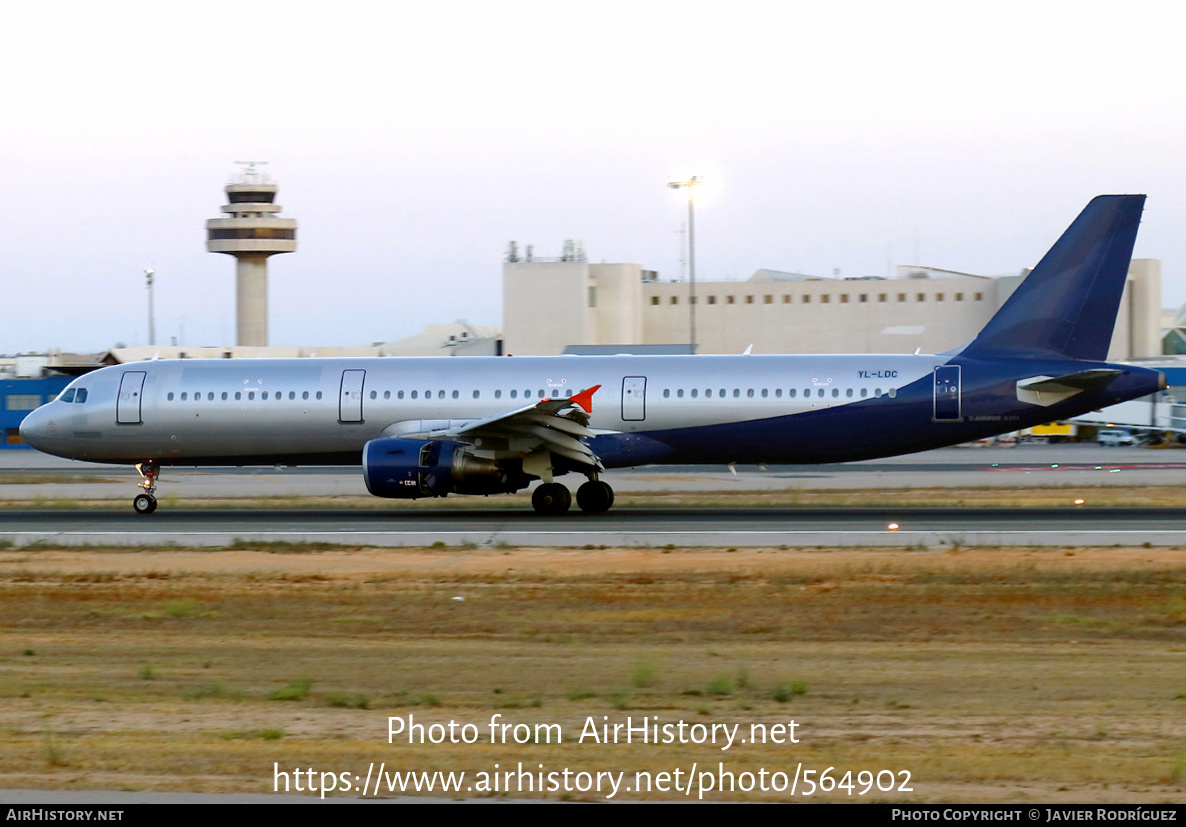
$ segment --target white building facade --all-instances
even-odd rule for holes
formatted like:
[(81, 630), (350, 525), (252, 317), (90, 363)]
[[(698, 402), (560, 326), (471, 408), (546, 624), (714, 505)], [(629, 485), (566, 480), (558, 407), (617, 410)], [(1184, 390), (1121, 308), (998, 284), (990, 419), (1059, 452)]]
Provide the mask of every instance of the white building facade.
[[(992, 278), (919, 267), (899, 267), (895, 278), (821, 278), (761, 269), (745, 282), (698, 282), (695, 289), (695, 352), (703, 354), (741, 353), (751, 346), (756, 353), (934, 353), (956, 348), (973, 338), (1012, 293), (1025, 275)], [(621, 346), (691, 344), (691, 290), (688, 282), (658, 281), (657, 274), (636, 264), (601, 264), (571, 261), (507, 261), (503, 266), (504, 352), (517, 355), (556, 355), (575, 345)], [(1155, 358), (1161, 354), (1160, 261), (1144, 259), (1132, 261), (1108, 358), (1120, 360)]]

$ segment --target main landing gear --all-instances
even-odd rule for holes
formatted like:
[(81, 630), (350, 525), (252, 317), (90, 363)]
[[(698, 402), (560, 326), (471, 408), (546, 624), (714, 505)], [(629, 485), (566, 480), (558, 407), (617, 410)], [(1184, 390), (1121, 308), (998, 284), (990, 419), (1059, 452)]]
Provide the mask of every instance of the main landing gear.
[[(568, 511), (572, 502), (572, 496), (567, 487), (559, 483), (552, 482), (542, 484), (535, 489), (532, 496), (532, 505), (536, 512), (543, 515), (561, 515)], [(610, 485), (600, 480), (592, 479), (579, 486), (576, 497), (577, 503), (581, 510), (587, 513), (604, 513), (614, 504), (614, 492)]]
[(153, 513), (157, 507), (157, 501), (154, 495), (160, 470), (159, 465), (155, 463), (140, 463), (135, 466), (137, 471), (143, 479), (138, 485), (144, 489), (144, 493), (137, 495), (133, 501), (133, 508), (139, 514), (145, 515)]
[(597, 480), (590, 480), (580, 486), (577, 492), (577, 503), (581, 510), (587, 513), (602, 513), (606, 511), (614, 504), (614, 493), (612, 487), (603, 481)]

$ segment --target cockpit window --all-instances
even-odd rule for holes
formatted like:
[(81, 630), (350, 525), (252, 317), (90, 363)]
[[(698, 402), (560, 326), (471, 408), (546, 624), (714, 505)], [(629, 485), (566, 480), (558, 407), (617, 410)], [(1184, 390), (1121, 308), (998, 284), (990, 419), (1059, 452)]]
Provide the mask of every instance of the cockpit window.
[(86, 388), (78, 388), (77, 393), (75, 397), (75, 403), (83, 403), (87, 402), (88, 392)]
[(71, 388), (62, 393), (58, 400), (67, 403), (72, 403), (74, 400), (76, 389)]

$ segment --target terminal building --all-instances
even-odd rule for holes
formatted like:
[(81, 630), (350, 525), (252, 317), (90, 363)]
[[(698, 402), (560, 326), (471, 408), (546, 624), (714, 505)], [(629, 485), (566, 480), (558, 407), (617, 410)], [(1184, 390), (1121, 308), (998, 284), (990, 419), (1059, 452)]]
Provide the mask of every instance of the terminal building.
[[(558, 259), (518, 260), (512, 251), (503, 265), (504, 350), (514, 355), (555, 355), (567, 352), (647, 351), (658, 346), (681, 345), (680, 352), (705, 354), (756, 353), (938, 353), (959, 347), (973, 338), (1018, 286), (1026, 273), (993, 278), (925, 267), (901, 266), (894, 277), (825, 278), (761, 268), (747, 281), (700, 281), (693, 299), (689, 282), (660, 281), (656, 272), (635, 264), (589, 263), (580, 251)], [(1162, 355), (1160, 261), (1148, 259), (1132, 261), (1108, 358), (1117, 361), (1149, 359)], [(690, 340), (695, 313), (695, 341)]]

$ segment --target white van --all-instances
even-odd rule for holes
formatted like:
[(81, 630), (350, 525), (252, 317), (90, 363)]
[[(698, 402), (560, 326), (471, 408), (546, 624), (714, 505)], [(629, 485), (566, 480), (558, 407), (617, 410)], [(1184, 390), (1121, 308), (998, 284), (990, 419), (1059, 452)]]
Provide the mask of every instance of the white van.
[(1128, 431), (1120, 429), (1101, 429), (1097, 435), (1097, 443), (1102, 446), (1130, 446), (1135, 444), (1135, 439)]

